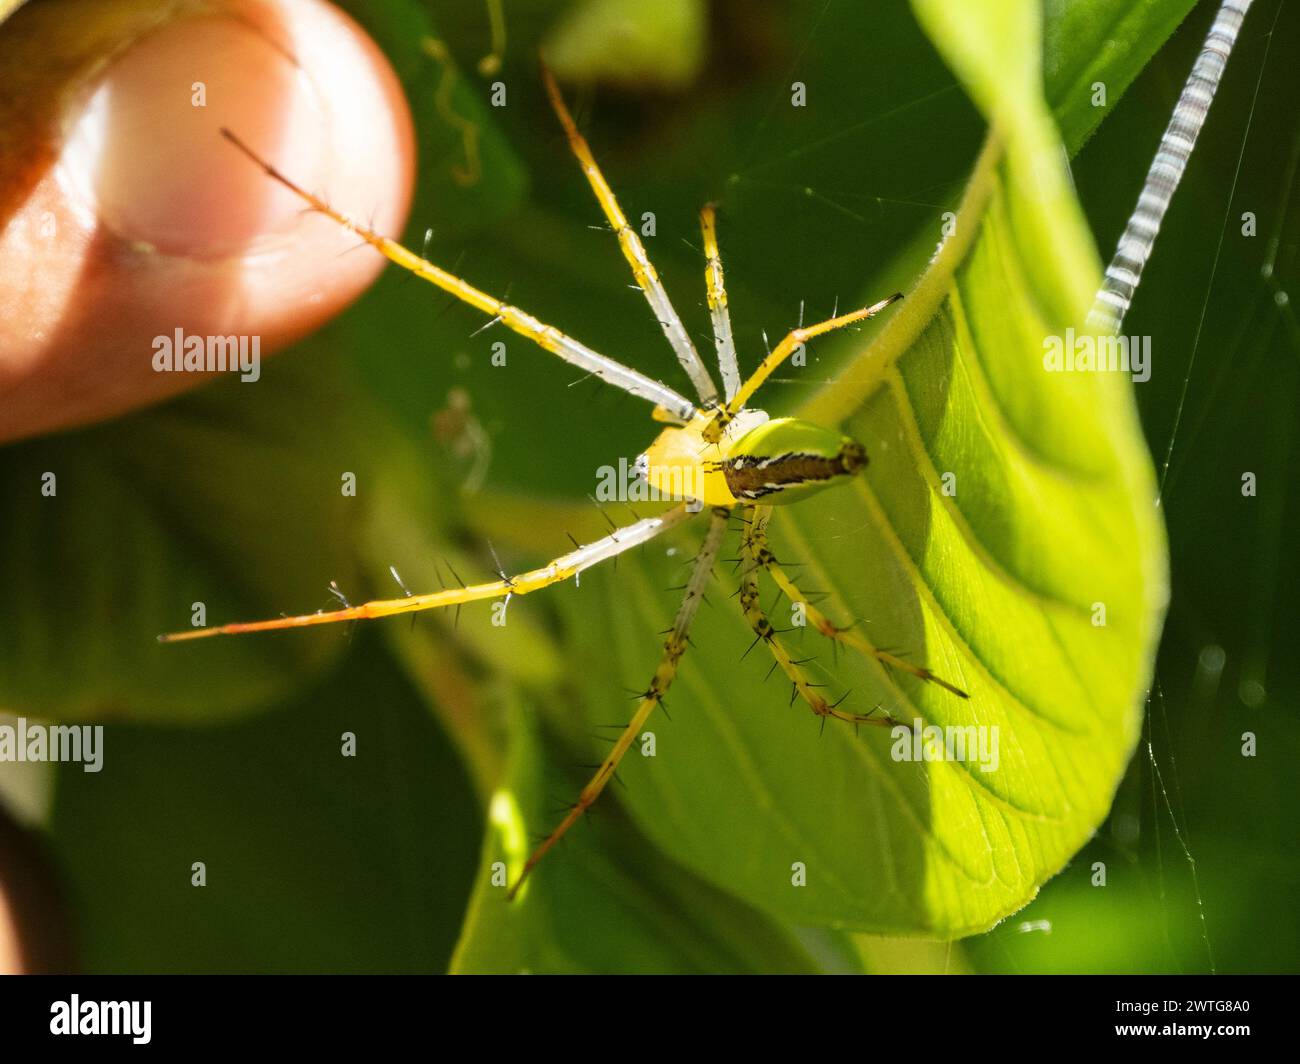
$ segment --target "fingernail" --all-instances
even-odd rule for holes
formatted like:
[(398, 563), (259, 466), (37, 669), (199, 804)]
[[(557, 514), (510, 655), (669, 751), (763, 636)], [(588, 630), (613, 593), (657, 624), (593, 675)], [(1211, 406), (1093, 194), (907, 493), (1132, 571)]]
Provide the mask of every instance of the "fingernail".
[(312, 81), (275, 39), (273, 28), (229, 15), (185, 17), (148, 33), (115, 57), (87, 92), (70, 128), (58, 172), (78, 205), (123, 240), (170, 255), (207, 259), (247, 253), (252, 243), (292, 229), (302, 205), (220, 137), (223, 125), (310, 187), (324, 166), (329, 137), (323, 104)]

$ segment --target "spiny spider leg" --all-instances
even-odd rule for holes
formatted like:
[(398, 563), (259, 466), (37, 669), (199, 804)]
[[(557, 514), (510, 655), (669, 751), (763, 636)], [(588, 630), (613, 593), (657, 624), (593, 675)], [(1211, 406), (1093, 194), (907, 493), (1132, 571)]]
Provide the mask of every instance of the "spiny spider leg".
[(583, 545), (539, 568), (512, 577), (506, 576), (494, 581), (388, 600), (376, 600), (331, 611), (183, 631), (159, 636), (158, 640), (165, 643), (187, 641), (214, 636), (250, 633), (383, 617), (463, 604), (467, 602), (526, 594), (573, 577), (593, 566), (651, 540), (696, 515), (684, 503), (662, 514), (620, 528), (599, 540)]
[(567, 362), (636, 397), (651, 402), (677, 420), (689, 421), (695, 412), (695, 404), (666, 385), (597, 352), (521, 310), (481, 291), (455, 275), (429, 262), (395, 241), (375, 232), (332, 207), (328, 202), (297, 185), (228, 129), (222, 128), (221, 134), (273, 178), (319, 212), (355, 234), (395, 264), (428, 281), (462, 301), (478, 309)]
[(716, 348), (726, 401), (730, 402), (739, 390), (741, 383), (721, 260), (717, 240), (715, 206), (709, 203), (700, 212), (706, 267), (707, 300), (711, 316)]
[(711, 404), (717, 401), (716, 386), (692, 342), (636, 232), (628, 223), (611, 189), (599, 168), (585, 139), (577, 128), (551, 72), (543, 62), (542, 73), (551, 103), (563, 127), (572, 150), (582, 166), (589, 183), (619, 241), (621, 249), (679, 361), (694, 385), (702, 403)]
[(757, 573), (762, 566), (754, 554), (751, 538), (747, 535), (742, 541), (742, 554), (746, 567), (741, 577), (739, 600), (744, 613), (755, 633), (757, 641), (763, 642), (797, 693), (815, 714), (823, 719), (831, 717), (857, 725), (862, 724), (891, 727), (899, 723), (886, 714), (859, 714), (838, 708), (839, 704), (828, 702), (803, 668), (801, 662), (793, 658), (783, 643), (778, 632), (761, 606)]
[(753, 394), (788, 357), (803, 343), (810, 339), (855, 323), (870, 319), (895, 302), (903, 298), (902, 293), (896, 293), (873, 305), (811, 325), (798, 327), (787, 334), (744, 382), (719, 413), (706, 437), (713, 436), (710, 442), (716, 442), (727, 422), (742, 409)]
[(970, 698), (967, 692), (934, 674), (931, 670), (873, 646), (865, 637), (851, 628), (837, 626), (811, 603), (784, 571), (768, 546), (767, 527), (772, 508), (755, 507), (752, 520), (744, 537), (744, 550), (759, 565), (763, 567), (790, 601), (802, 603), (808, 620), (827, 638), (851, 647), (876, 660), (888, 668), (897, 669), (924, 681), (933, 683), (963, 699)]
[(634, 742), (641, 728), (662, 700), (675, 678), (680, 660), (687, 648), (689, 628), (697, 612), (718, 553), (731, 511), (728, 507), (713, 509), (711, 522), (687, 583), (685, 594), (665, 643), (659, 665), (632, 718), (562, 821), (538, 846), (528, 859), (518, 878), (507, 894), (508, 899), (513, 900), (526, 878), (547, 853), (597, 799), (614, 774), (623, 757)]

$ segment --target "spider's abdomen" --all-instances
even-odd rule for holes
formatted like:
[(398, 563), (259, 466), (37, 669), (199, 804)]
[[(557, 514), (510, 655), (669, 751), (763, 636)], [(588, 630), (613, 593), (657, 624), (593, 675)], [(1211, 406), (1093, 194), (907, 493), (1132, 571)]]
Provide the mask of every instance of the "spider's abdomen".
[(771, 505), (799, 501), (819, 490), (847, 480), (867, 464), (867, 454), (860, 443), (835, 431), (796, 418), (778, 418), (761, 424), (736, 440), (717, 464), (731, 493), (738, 502)]
[(732, 418), (718, 443), (708, 443), (703, 434), (713, 415), (702, 410), (690, 424), (665, 430), (637, 462), (638, 471), (663, 498), (694, 499), (707, 506), (730, 506), (740, 504), (772, 505), (798, 501), (824, 488), (846, 481), (868, 463), (865, 450), (860, 443), (835, 431), (796, 418), (769, 419), (761, 410), (745, 409)]

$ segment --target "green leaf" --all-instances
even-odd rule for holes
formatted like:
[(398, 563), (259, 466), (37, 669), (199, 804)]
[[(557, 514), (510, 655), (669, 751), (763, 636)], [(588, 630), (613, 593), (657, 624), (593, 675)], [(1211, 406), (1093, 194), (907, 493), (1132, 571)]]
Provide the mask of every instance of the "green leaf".
[[(463, 766), (374, 630), (359, 633), (351, 652), (322, 681), (263, 715), (208, 728), (111, 724), (104, 727), (102, 770), (88, 774), (75, 764), (59, 765), (49, 835), (77, 915), (80, 960), (89, 972), (439, 972), (446, 969), (468, 893), (481, 820)], [(193, 862), (204, 862), (206, 885), (192, 885)], [(343, 756), (343, 735), (355, 735), (354, 756)]]
[[(1150, 57), (1195, 6), (1195, 0), (1164, 0), (1158, 3), (1131, 4), (1118, 0), (1045, 0), (1043, 52), (1046, 96), (1066, 146), (1072, 157), (1121, 98)], [(1104, 85), (1104, 104), (1099, 103), (1096, 85)]]
[[(658, 756), (627, 758), (625, 800), (642, 829), (669, 854), (721, 888), (797, 923), (952, 936), (983, 930), (1024, 905), (1096, 829), (1133, 750), (1167, 591), (1163, 533), (1154, 504), (1154, 486), (1127, 379), (1114, 374), (1046, 373), (1043, 338), (1080, 327), (1100, 275), (1096, 255), (1063, 166), (1064, 155), (1041, 93), (1038, 8), (1032, 2), (977, 5), (925, 2), (917, 12), (993, 127), (946, 241), (886, 325), (802, 411), (825, 424), (842, 423), (867, 446), (872, 462), (861, 481), (778, 514), (772, 535), (775, 553), (799, 563), (795, 578), (841, 623), (860, 617), (866, 638), (932, 667), (970, 692), (969, 702), (842, 653), (835, 660), (814, 631), (786, 635), (836, 693), (848, 688), (859, 711), (880, 704), (896, 717), (938, 725), (995, 729), (1000, 747), (996, 772), (966, 762), (895, 762), (888, 733), (818, 724), (781, 682), (765, 683), (761, 648), (736, 665), (750, 639), (730, 600), (735, 580), (724, 576), (669, 700), (674, 718), (656, 721)], [(576, 671), (589, 677), (588, 701), (610, 707), (609, 692), (654, 668), (655, 636), (671, 612), (672, 561), (653, 551), (606, 582), (584, 580), (584, 608), (569, 607)], [(595, 633), (611, 633), (616, 672)], [(790, 604), (778, 604), (777, 627), (791, 626)], [(807, 886), (791, 885), (797, 863), (806, 869)], [(945, 473), (955, 476), (955, 496), (943, 493)]]
[(493, 795), (478, 882), (451, 970), (464, 973), (580, 973), (593, 971), (647, 973), (708, 973), (815, 972), (827, 964), (856, 965), (850, 945), (836, 936), (809, 935), (803, 945), (784, 928), (687, 872), (650, 853), (623, 817), (600, 816), (567, 838), (550, 876), (531, 880), (515, 902), (506, 901), (503, 884), (515, 878), (531, 844), (524, 824), (535, 822), (549, 804), (545, 795), (573, 783), (542, 767), (553, 760), (542, 753), (534, 719), (517, 708), (510, 715), (511, 755), (501, 786)]
[[(184, 648), (161, 646), (153, 638), (162, 631), (190, 628), (195, 603), (202, 603), (208, 623), (326, 605), (331, 578), (345, 588), (358, 586), (348, 538), (359, 513), (356, 499), (342, 496), (340, 476), (345, 469), (366, 477), (370, 453), (343, 426), (343, 396), (333, 359), (304, 357), (269, 362), (256, 385), (229, 380), (149, 411), (94, 428), (9, 446), (0, 465), (0, 490), (9, 505), (0, 533), (0, 579), (4, 600), (6, 638), (0, 642), (0, 707), (12, 712), (61, 719), (201, 720), (268, 704), (319, 671), (344, 646), (344, 639), (259, 641), (219, 640)], [(265, 548), (280, 538), (288, 514), (301, 532), (292, 551), (277, 553)]]

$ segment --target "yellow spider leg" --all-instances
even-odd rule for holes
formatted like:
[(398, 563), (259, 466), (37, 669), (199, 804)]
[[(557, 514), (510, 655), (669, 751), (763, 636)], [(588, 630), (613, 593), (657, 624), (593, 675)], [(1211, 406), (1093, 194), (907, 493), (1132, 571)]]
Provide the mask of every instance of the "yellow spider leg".
[(662, 700), (675, 678), (680, 660), (686, 649), (689, 628), (696, 614), (720, 547), (730, 513), (729, 509), (719, 508), (713, 511), (712, 521), (693, 566), (684, 597), (663, 647), (663, 654), (655, 673), (632, 718), (562, 821), (538, 846), (528, 859), (518, 878), (507, 894), (508, 900), (513, 900), (527, 876), (558, 841), (594, 803), (614, 775), (621, 760), (635, 741), (641, 728)]
[(808, 620), (826, 637), (855, 649), (888, 667), (900, 670), (921, 680), (933, 683), (963, 699), (969, 698), (967, 692), (938, 676), (928, 669), (875, 647), (863, 636), (851, 628), (841, 628), (832, 622), (805, 597), (780, 566), (767, 543), (767, 521), (770, 516), (770, 508), (763, 514), (755, 507), (756, 512), (745, 539), (744, 548), (757, 564), (763, 567), (790, 601), (802, 603)]
[(578, 158), (591, 187), (618, 239), (622, 251), (677, 357), (693, 383), (702, 402), (708, 404), (717, 401), (716, 387), (692, 342), (636, 232), (628, 223), (611, 189), (599, 168), (585, 139), (577, 128), (550, 70), (542, 63), (542, 73), (551, 103), (563, 127), (574, 155)]
[(748, 564), (742, 576), (739, 598), (742, 609), (756, 636), (756, 640), (764, 643), (787, 678), (791, 681), (794, 690), (817, 716), (822, 718), (831, 717), (851, 723), (891, 727), (900, 723), (886, 714), (859, 714), (840, 709), (826, 700), (798, 661), (791, 656), (760, 604), (760, 590), (756, 576), (761, 564), (755, 556), (748, 535), (742, 543), (742, 553)]
[(679, 420), (689, 421), (695, 411), (694, 404), (669, 387), (592, 350), (579, 342), (521, 310), (485, 293), (458, 277), (425, 260), (400, 244), (367, 228), (336, 209), (324, 200), (300, 187), (258, 154), (228, 129), (222, 128), (221, 133), (272, 178), (287, 188), (317, 211), (354, 233), (394, 263), (494, 318), (541, 347), (602, 380), (638, 397), (653, 403)]
[(715, 209), (713, 204), (708, 204), (700, 212), (706, 267), (707, 295), (725, 397), (728, 402), (735, 396), (741, 385), (737, 357), (729, 312), (723, 272), (717, 241)]
[(646, 542), (694, 515), (682, 504), (658, 516), (644, 519), (620, 529), (601, 539), (580, 547), (540, 568), (512, 577), (503, 577), (495, 581), (388, 600), (377, 600), (336, 610), (184, 631), (158, 636), (159, 641), (166, 643), (187, 641), (221, 635), (243, 634), (383, 617), (459, 605), (474, 601), (526, 594), (576, 576), (588, 568)]
[(742, 409), (753, 394), (769, 377), (800, 345), (813, 338), (849, 325), (869, 319), (902, 297), (902, 293), (897, 293), (868, 307), (811, 325), (794, 329), (777, 345), (731, 398), (710, 427), (711, 433), (706, 429), (706, 440), (711, 434), (716, 437), (709, 442), (716, 442), (727, 422)]

